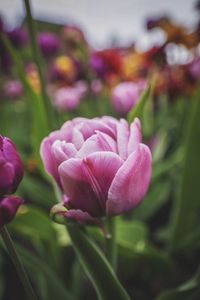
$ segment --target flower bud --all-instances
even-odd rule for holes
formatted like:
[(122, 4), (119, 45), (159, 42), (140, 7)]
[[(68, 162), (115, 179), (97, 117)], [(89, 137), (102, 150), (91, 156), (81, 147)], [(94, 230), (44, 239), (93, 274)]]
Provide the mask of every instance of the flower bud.
[(0, 135), (0, 197), (2, 198), (4, 195), (14, 193), (16, 190), (19, 184), (22, 179), (24, 171), (23, 170), (23, 166), (22, 161), (19, 155), (13, 142), (8, 138)]
[(16, 214), (17, 210), (19, 207), (23, 202), (24, 201), (20, 198), (15, 196), (9, 196), (7, 197), (6, 197), (1, 200), (0, 201), (0, 228), (2, 227), (8, 223), (12, 221)]

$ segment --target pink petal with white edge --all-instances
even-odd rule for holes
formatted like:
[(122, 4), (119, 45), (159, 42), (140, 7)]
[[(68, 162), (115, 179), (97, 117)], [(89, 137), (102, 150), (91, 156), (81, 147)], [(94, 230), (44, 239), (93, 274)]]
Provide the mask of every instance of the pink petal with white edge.
[(142, 138), (141, 125), (140, 120), (137, 118), (136, 117), (134, 121), (130, 126), (130, 134), (128, 144), (128, 155), (129, 155), (135, 150), (138, 145), (138, 144), (142, 142)]
[(105, 203), (107, 199), (108, 195), (108, 191), (115, 175), (120, 167), (122, 166), (123, 162), (123, 161), (117, 154), (110, 152), (95, 152), (97, 153), (93, 153), (86, 158), (85, 157), (84, 162), (87, 167), (88, 177), (91, 185), (96, 194), (101, 201), (103, 201), (104, 207), (105, 209)]
[(84, 143), (84, 138), (81, 132), (75, 128), (74, 127), (72, 134), (72, 142), (75, 146), (78, 151), (81, 148)]
[(88, 156), (84, 159), (70, 159), (60, 165), (59, 170), (65, 193), (69, 198), (69, 202), (71, 206), (71, 208), (80, 209), (87, 212), (96, 217), (105, 215), (105, 204), (107, 199), (108, 191), (115, 175), (118, 170), (121, 166), (123, 162), (120, 157), (116, 154), (111, 152), (97, 152)]
[(128, 145), (129, 133), (129, 129), (127, 121), (123, 119), (121, 119), (117, 126), (117, 143), (119, 156), (124, 160), (126, 160), (128, 152), (127, 145)]
[(116, 144), (112, 138), (106, 134), (105, 133), (97, 132), (96, 133), (86, 140), (80, 150), (78, 151), (77, 156), (78, 157), (83, 158), (95, 152), (104, 151), (109, 151), (113, 152), (114, 150), (116, 153)]
[(52, 146), (52, 151), (55, 157), (57, 164), (58, 165), (59, 165), (64, 161), (68, 159), (76, 156), (77, 151), (75, 147), (72, 143), (68, 143), (64, 141), (60, 141), (58, 140), (54, 142)]
[(87, 139), (97, 131), (97, 130), (105, 133), (109, 135), (113, 138), (115, 138), (115, 133), (113, 129), (100, 119), (96, 118), (95, 119), (87, 120), (83, 123), (78, 124), (76, 128), (83, 134), (85, 140)]
[(52, 151), (52, 143), (49, 137), (48, 137), (44, 139), (43, 140), (41, 144), (40, 151), (40, 153), (41, 157), (46, 170), (51, 176), (53, 176), (57, 183), (61, 186), (60, 180), (59, 177), (57, 165), (54, 155)]
[(112, 183), (108, 193), (108, 200), (106, 204), (106, 209), (107, 215), (112, 216), (120, 214), (126, 212), (130, 210), (138, 205), (145, 195), (148, 189), (150, 182), (152, 170), (152, 160), (151, 153), (148, 147), (144, 144), (140, 144), (137, 148), (128, 158), (122, 166), (118, 171)]
[(93, 216), (100, 216), (104, 214), (104, 210), (101, 206), (97, 197), (91, 186), (87, 175), (85, 171), (85, 165), (82, 159), (76, 158), (77, 159), (72, 158), (62, 163), (59, 167), (59, 172), (64, 191), (69, 200), (68, 201), (68, 206), (72, 209), (79, 209), (87, 212)]

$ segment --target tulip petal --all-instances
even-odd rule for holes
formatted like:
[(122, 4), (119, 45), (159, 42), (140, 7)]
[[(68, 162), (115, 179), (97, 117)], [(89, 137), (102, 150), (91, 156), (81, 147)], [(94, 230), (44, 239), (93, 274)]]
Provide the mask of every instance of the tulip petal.
[(62, 185), (65, 193), (69, 199), (68, 201), (68, 205), (72, 209), (79, 209), (87, 212), (93, 216), (98, 216), (103, 214), (103, 210), (99, 203), (98, 199), (89, 182), (89, 180), (85, 172), (85, 166), (83, 160), (78, 158), (73, 158), (63, 162), (58, 168), (61, 179)]
[(3, 161), (5, 162), (0, 162), (0, 197), (11, 192), (12, 192), (13, 181), (15, 176), (15, 172), (14, 167), (12, 163), (7, 162)]
[(104, 133), (97, 131), (96, 134), (92, 135), (91, 137), (87, 139), (77, 154), (77, 157), (83, 158), (87, 156), (92, 153), (102, 151), (109, 151), (113, 152), (114, 150), (116, 153), (116, 145), (114, 141), (111, 137)]
[(89, 180), (92, 187), (95, 192), (98, 196), (98, 198), (102, 199), (104, 202), (104, 206), (107, 199), (109, 189), (114, 177), (116, 173), (123, 163), (123, 161), (117, 154), (110, 152), (95, 152), (97, 153), (93, 153), (86, 158), (84, 159), (85, 165), (86, 165), (89, 172), (88, 173)]
[(111, 183), (118, 169), (119, 169), (123, 162), (117, 154), (110, 152), (96, 152), (83, 159), (70, 159), (62, 163), (59, 168), (59, 173), (61, 177), (62, 182), (65, 193), (69, 198), (68, 205), (71, 205), (71, 208), (80, 209), (86, 211), (90, 214), (95, 217), (102, 216), (105, 214), (105, 203), (107, 199), (107, 194)]
[(121, 119), (119, 123), (117, 125), (117, 140), (118, 152), (121, 158), (125, 160), (127, 157), (127, 148), (129, 136), (129, 130), (127, 121), (123, 119)]
[(52, 143), (48, 136), (47, 138), (43, 139), (42, 144), (41, 142), (40, 153), (41, 157), (44, 164), (45, 168), (49, 175), (52, 175), (56, 181), (59, 185), (61, 188), (61, 185), (58, 172), (58, 168), (56, 160), (52, 151)]
[(67, 218), (69, 220), (71, 220), (80, 224), (81, 225), (93, 225), (100, 226), (101, 228), (101, 223), (100, 219), (93, 217), (90, 214), (79, 209), (71, 209), (63, 214), (63, 216)]
[(109, 135), (113, 138), (115, 138), (115, 133), (112, 127), (111, 127), (101, 120), (97, 118), (91, 120), (87, 120), (82, 123), (77, 124), (76, 127), (83, 135), (85, 140), (94, 134), (97, 130), (105, 133)]
[(72, 134), (72, 142), (75, 146), (77, 150), (79, 150), (83, 144), (84, 142), (84, 138), (81, 132), (79, 131), (75, 128), (74, 127)]
[(52, 152), (56, 160), (57, 164), (58, 165), (59, 165), (64, 161), (68, 159), (76, 156), (77, 151), (75, 147), (72, 143), (68, 143), (64, 141), (61, 141), (57, 140), (53, 143), (52, 148)]
[(108, 216), (117, 215), (126, 212), (131, 209), (138, 205), (144, 196), (147, 191), (150, 181), (152, 168), (151, 163), (151, 153), (148, 147), (143, 144), (139, 144), (137, 148), (128, 158), (122, 166), (118, 171), (112, 183), (108, 192), (108, 200), (106, 204), (106, 211)]
[(140, 120), (137, 118), (136, 117), (134, 121), (130, 126), (130, 134), (128, 144), (128, 155), (129, 155), (135, 150), (139, 143), (141, 143), (142, 139), (141, 127)]

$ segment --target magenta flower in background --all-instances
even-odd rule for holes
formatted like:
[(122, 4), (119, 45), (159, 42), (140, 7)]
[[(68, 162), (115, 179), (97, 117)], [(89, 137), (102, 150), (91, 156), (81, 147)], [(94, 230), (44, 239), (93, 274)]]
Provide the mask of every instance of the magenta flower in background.
[(13, 142), (8, 138), (0, 135), (0, 198), (8, 194), (14, 193), (22, 179), (24, 171), (22, 161), (19, 155)]
[(57, 35), (51, 32), (42, 32), (38, 34), (37, 39), (39, 46), (43, 55), (47, 55), (47, 56), (56, 54), (59, 51), (60, 47), (60, 40)]
[(81, 100), (84, 96), (87, 90), (87, 84), (81, 81), (79, 82), (77, 82), (76, 85), (62, 88), (56, 91), (53, 102), (54, 104), (59, 110), (64, 111), (72, 111), (74, 110), (78, 107)]
[(16, 196), (8, 196), (0, 200), (0, 228), (7, 224), (13, 220), (16, 214), (17, 210), (22, 203), (23, 205), (23, 200), (20, 198)]
[(111, 117), (105, 117), (92, 119), (76, 118), (71, 121), (67, 121), (59, 130), (53, 132), (42, 141), (40, 153), (46, 170), (55, 180), (65, 195), (64, 205), (68, 209), (65, 214), (66, 218), (74, 220), (80, 223), (96, 223), (102, 216), (115, 216), (126, 212), (137, 206), (142, 200), (146, 193), (150, 183), (152, 167), (151, 153), (148, 147), (142, 143), (142, 136), (140, 123), (139, 119), (135, 119), (133, 123), (129, 126), (126, 120), (122, 119), (119, 121)]
[(16, 99), (20, 98), (23, 94), (23, 87), (20, 81), (16, 80), (11, 80), (9, 81), (8, 81), (4, 84), (3, 89), (4, 93), (7, 98), (15, 100)]
[(112, 89), (111, 96), (113, 106), (116, 111), (121, 114), (127, 114), (136, 104), (140, 98), (141, 93), (142, 93), (147, 86), (147, 82), (145, 80), (141, 80), (137, 82), (123, 82), (119, 84)]

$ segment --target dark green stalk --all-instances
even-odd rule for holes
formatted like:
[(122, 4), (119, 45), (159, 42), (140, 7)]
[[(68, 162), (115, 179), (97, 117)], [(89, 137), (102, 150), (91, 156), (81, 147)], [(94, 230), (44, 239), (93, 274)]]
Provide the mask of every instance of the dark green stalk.
[(107, 238), (106, 236), (106, 254), (107, 258), (114, 270), (116, 270), (117, 264), (117, 252), (116, 235), (116, 229), (115, 218), (108, 218), (107, 221), (107, 229), (109, 234)]
[(32, 287), (25, 270), (17, 253), (15, 249), (15, 247), (11, 237), (6, 227), (5, 226), (0, 229), (0, 233), (11, 259), (16, 269), (18, 275), (24, 288), (27, 295), (27, 299), (33, 300), (37, 300), (37, 298), (34, 292)]
[(52, 129), (52, 125), (51, 121), (54, 120), (53, 112), (52, 109), (51, 104), (48, 97), (45, 86), (46, 86), (45, 81), (44, 75), (42, 67), (43, 64), (40, 51), (37, 44), (36, 39), (36, 30), (34, 22), (32, 16), (30, 1), (28, 0), (24, 0), (25, 7), (26, 11), (28, 27), (30, 35), (31, 41), (31, 45), (33, 58), (37, 66), (39, 76), (41, 84), (41, 91), (43, 99), (46, 109), (48, 117), (49, 129)]

